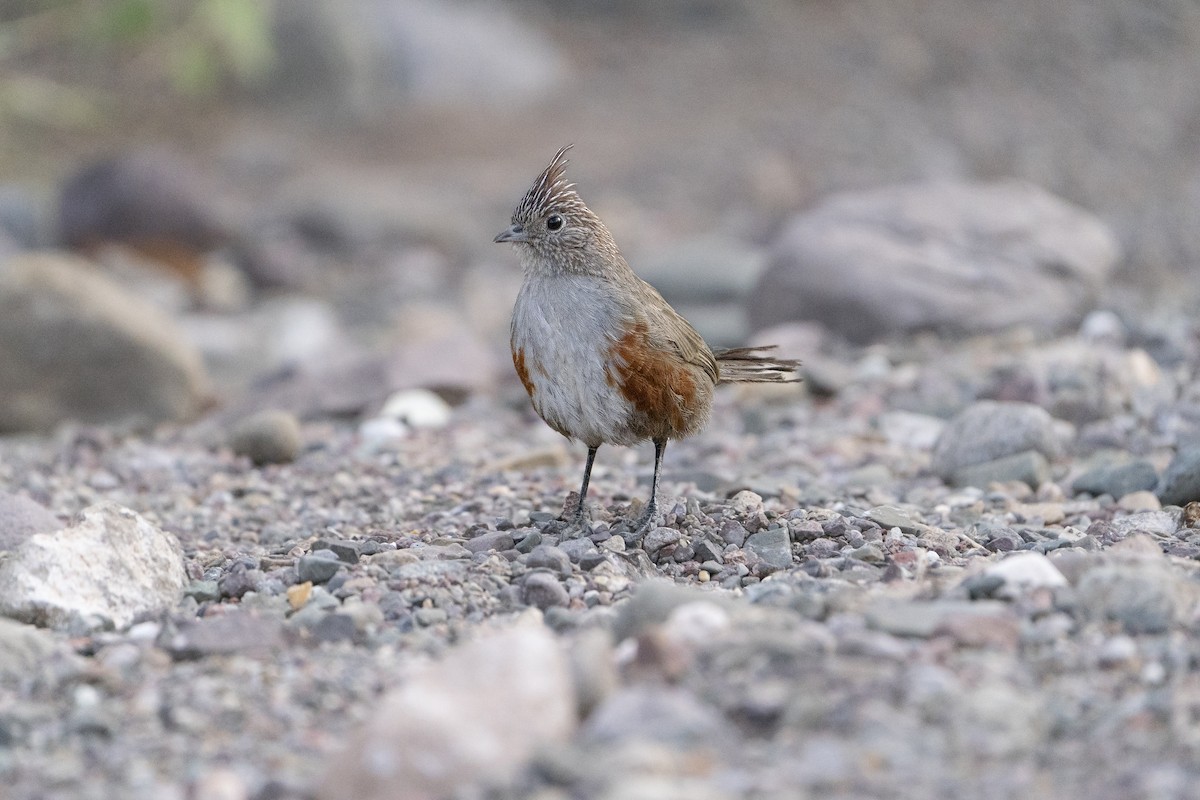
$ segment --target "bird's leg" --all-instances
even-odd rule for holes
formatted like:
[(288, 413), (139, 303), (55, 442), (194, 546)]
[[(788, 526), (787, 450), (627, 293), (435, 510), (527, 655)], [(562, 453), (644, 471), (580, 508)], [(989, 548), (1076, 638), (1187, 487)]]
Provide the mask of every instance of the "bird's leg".
[(589, 447), (585, 467), (582, 483), (579, 493), (579, 499), (577, 508), (572, 520), (574, 524), (583, 524), (585, 517), (585, 504), (593, 463), (599, 446), (594, 447)]
[(655, 520), (657, 513), (657, 485), (667, 439), (654, 439), (655, 453), (655, 459), (651, 490), (649, 500), (643, 512), (640, 516), (635, 526), (638, 531), (646, 530)]

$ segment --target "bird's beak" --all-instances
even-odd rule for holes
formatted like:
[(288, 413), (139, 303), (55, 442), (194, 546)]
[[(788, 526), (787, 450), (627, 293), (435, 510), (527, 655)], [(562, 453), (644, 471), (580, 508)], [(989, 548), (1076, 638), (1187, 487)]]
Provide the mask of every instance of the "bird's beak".
[(502, 243), (507, 242), (520, 243), (528, 241), (528, 237), (523, 227), (518, 224), (514, 224), (494, 237), (494, 243)]

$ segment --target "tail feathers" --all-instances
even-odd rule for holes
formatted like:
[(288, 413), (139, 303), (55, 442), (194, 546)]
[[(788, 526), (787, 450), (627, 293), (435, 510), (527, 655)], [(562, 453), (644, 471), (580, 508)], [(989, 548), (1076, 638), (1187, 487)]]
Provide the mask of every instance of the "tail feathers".
[(797, 372), (800, 362), (796, 360), (773, 358), (763, 353), (774, 350), (776, 346), (762, 346), (715, 350), (714, 355), (718, 363), (719, 371), (719, 383), (762, 382), (781, 383), (793, 383), (801, 380)]

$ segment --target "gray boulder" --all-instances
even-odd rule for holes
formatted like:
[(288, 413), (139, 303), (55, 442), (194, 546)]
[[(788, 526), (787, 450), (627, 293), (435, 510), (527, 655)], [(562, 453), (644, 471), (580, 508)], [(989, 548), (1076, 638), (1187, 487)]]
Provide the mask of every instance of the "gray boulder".
[(1040, 331), (1059, 331), (1077, 324), (1094, 305), (1098, 292), (1121, 257), (1115, 235), (1096, 217), (1029, 183), (1008, 181), (988, 184), (952, 183), (915, 184), (840, 194), (791, 220), (775, 243), (771, 261), (747, 307), (756, 329), (789, 320), (813, 319), (854, 340), (867, 341), (891, 334), (931, 329), (949, 333), (980, 333), (1026, 324)]
[(43, 252), (17, 256), (0, 265), (0, 432), (46, 430), (67, 419), (93, 423), (128, 421), (151, 422), (188, 419), (198, 413), (207, 399), (207, 379), (201, 357), (169, 319), (145, 301), (128, 293), (82, 260), (61, 254)]
[(83, 510), (72, 526), (54, 532), (33, 534), (0, 565), (0, 614), (37, 625), (83, 631), (101, 628), (126, 628), (140, 615), (171, 609), (180, 597), (186, 581), (182, 548), (174, 535), (160, 530), (133, 511), (108, 501)]
[(981, 401), (969, 407), (948, 423), (935, 444), (931, 462), (931, 469), (946, 481), (959, 485), (977, 483), (977, 480), (964, 480), (972, 468), (1024, 453), (1037, 453), (1049, 460), (1060, 454), (1062, 446), (1052, 418), (1044, 409), (1028, 403)]

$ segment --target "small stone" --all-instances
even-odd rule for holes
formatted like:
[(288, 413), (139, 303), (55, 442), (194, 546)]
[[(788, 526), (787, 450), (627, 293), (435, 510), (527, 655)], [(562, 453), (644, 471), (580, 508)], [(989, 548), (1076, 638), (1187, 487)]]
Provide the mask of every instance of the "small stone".
[(1117, 635), (1106, 639), (1100, 648), (1097, 657), (1099, 664), (1103, 667), (1109, 668), (1133, 665), (1138, 661), (1138, 648), (1135, 640), (1126, 635)]
[(743, 490), (736, 493), (728, 502), (731, 510), (740, 517), (746, 517), (758, 514), (763, 511), (763, 498), (758, 494), (749, 490)]
[(739, 548), (743, 546), (749, 533), (742, 524), (735, 520), (726, 520), (722, 525), (720, 532), (720, 538), (727, 543)]
[(428, 428), (433, 429), (445, 427), (450, 422), (452, 411), (448, 403), (435, 393), (426, 389), (407, 389), (391, 395), (384, 404), (378, 416), (396, 420), (411, 428)]
[(1190, 502), (1200, 500), (1200, 447), (1192, 447), (1179, 449), (1165, 471), (1157, 489), (1157, 494), (1163, 505), (1172, 505), (1183, 506)]
[(293, 610), (298, 610), (304, 606), (308, 601), (313, 589), (313, 583), (309, 580), (304, 582), (292, 585), (286, 590), (286, 594), (289, 604)]
[[(1043, 409), (1029, 403), (980, 401), (967, 408), (946, 426), (934, 449), (931, 464), (933, 471), (944, 479), (957, 485), (987, 485), (962, 481), (961, 474), (968, 468), (1029, 453), (1040, 454), (1043, 460), (1055, 457), (1062, 450), (1052, 417)], [(1008, 480), (1013, 478), (1003, 477), (997, 480)]]
[(1174, 534), (1180, 526), (1180, 516), (1178, 510), (1174, 513), (1163, 510), (1132, 513), (1123, 517), (1114, 518), (1110, 524), (1114, 540), (1121, 540), (1137, 532), (1168, 536)]
[(353, 618), (346, 614), (334, 612), (336, 613), (326, 613), (315, 619), (308, 629), (315, 641), (332, 643), (346, 641), (353, 641), (357, 632), (357, 627)]
[(515, 549), (520, 553), (529, 553), (542, 543), (542, 534), (535, 530), (528, 533), (515, 544)]
[(984, 488), (993, 483), (1000, 483), (1012, 481), (1024, 483), (1035, 488), (1050, 479), (1050, 469), (1046, 458), (1039, 452), (1031, 450), (989, 461), (958, 468), (950, 474), (948, 480), (954, 486), (974, 486)]
[(829, 538), (821, 537), (809, 542), (805, 547), (805, 554), (814, 558), (822, 559), (832, 557), (837, 554), (840, 550), (841, 545)]
[(219, 601), (222, 595), (217, 580), (202, 580), (193, 582), (186, 587), (183, 592), (184, 596), (194, 598), (198, 603)]
[(877, 524), (883, 529), (888, 530), (898, 528), (904, 533), (918, 535), (925, 526), (914, 520), (903, 510), (895, 506), (885, 505), (870, 509), (866, 514), (866, 518)]
[(249, 790), (242, 778), (234, 770), (227, 768), (218, 767), (206, 771), (196, 782), (191, 797), (195, 800), (247, 800), (250, 796)]
[(1142, 459), (1124, 463), (1100, 466), (1089, 470), (1078, 476), (1072, 483), (1072, 491), (1076, 493), (1086, 493), (1096, 496), (1106, 494), (1118, 498), (1135, 492), (1154, 489), (1158, 483), (1158, 475), (1152, 464)]
[(791, 566), (792, 558), (790, 538), (787, 531), (782, 528), (774, 528), (751, 535), (746, 541), (746, 548), (774, 569), (785, 569)]
[(694, 547), (694, 558), (698, 561), (703, 562), (707, 562), (711, 561), (719, 563), (723, 561), (723, 549), (715, 543), (707, 539), (702, 538), (695, 542)]
[[(595, 544), (586, 538), (566, 539), (553, 549), (559, 554), (563, 554), (571, 562), (578, 562), (585, 556), (596, 552)], [(566, 566), (567, 571), (560, 574), (569, 574), (569, 562)], [(559, 565), (554, 569), (562, 569)], [(561, 566), (562, 561), (556, 561)], [(555, 559), (559, 558), (556, 553)], [(535, 553), (541, 548), (537, 548)]]
[(513, 549), (515, 545), (512, 535), (506, 531), (488, 531), (466, 541), (465, 546), (471, 553), (479, 553), (491, 551)]
[(262, 570), (246, 567), (245, 563), (237, 563), (218, 581), (221, 597), (240, 598), (248, 592), (257, 591), (264, 578)]
[(0, 682), (10, 687), (16, 687), (36, 674), (41, 679), (56, 678), (83, 668), (80, 660), (68, 645), (54, 634), (13, 620), (0, 618)]
[[(451, 649), (442, 659), (416, 670), (398, 687), (374, 701), (375, 710), (360, 731), (351, 735), (348, 748), (329, 758), (326, 773), (314, 796), (322, 800), (449, 797), (464, 792), (464, 788), (484, 779), (499, 785), (513, 779), (540, 749), (564, 746), (576, 725), (578, 701), (566, 655), (554, 635), (542, 625), (518, 625), (499, 633), (481, 636)], [(589, 647), (583, 651), (603, 660), (603, 652)], [(608, 692), (604, 688), (594, 696), (597, 702)]]
[(527, 605), (535, 606), (543, 611), (551, 607), (569, 605), (569, 596), (567, 591), (559, 580), (551, 572), (537, 571), (526, 575), (522, 581), (522, 601)]
[(989, 620), (1011, 618), (1012, 613), (1005, 604), (995, 601), (958, 601), (948, 600), (926, 601), (904, 601), (888, 600), (876, 602), (868, 608), (866, 615), (867, 624), (871, 627), (894, 635), (927, 638), (945, 629), (954, 618), (966, 618), (976, 625), (989, 625)]
[(1162, 505), (1157, 496), (1151, 491), (1141, 490), (1120, 496), (1117, 505), (1123, 510), (1130, 512), (1161, 511)]
[(348, 564), (358, 563), (363, 546), (368, 543), (346, 540), (317, 539), (311, 546), (311, 551), (329, 550), (342, 562)]
[(237, 423), (230, 432), (229, 446), (236, 455), (248, 457), (256, 465), (287, 463), (294, 461), (301, 449), (302, 443), (300, 424), (294, 414), (282, 410), (272, 409), (259, 412)]
[(1004, 585), (992, 592), (993, 597), (1015, 598), (1031, 590), (1045, 588), (1051, 589), (1067, 586), (1067, 580), (1050, 559), (1042, 553), (1030, 552), (1021, 552), (1006, 557), (999, 561), (986, 567), (983, 574), (992, 578), (998, 577), (1004, 580)]
[(281, 644), (282, 632), (280, 620), (244, 611), (237, 611), (226, 614), (197, 618), (180, 627), (176, 633), (163, 635), (162, 645), (175, 659), (189, 659), (246, 652), (267, 654), (273, 651)]
[(868, 543), (850, 552), (850, 557), (864, 562), (873, 564), (882, 563), (886, 560), (886, 555), (881, 545), (876, 542), (866, 542)]
[(62, 524), (54, 514), (28, 497), (0, 490), (0, 550), (11, 550), (35, 533), (46, 533), (62, 529)]
[(1176, 596), (1180, 590), (1178, 577), (1169, 567), (1155, 562), (1133, 562), (1098, 567), (1087, 572), (1077, 586), (1078, 608), (1085, 616), (1099, 620), (1110, 620), (1120, 623), (1129, 635), (1165, 633), (1169, 630), (1180, 607)]
[[(543, 544), (536, 547), (524, 560), (529, 569), (546, 569), (561, 577), (569, 576), (572, 572), (572, 559), (568, 550), (563, 547)], [(596, 550), (589, 540), (583, 540), (568, 540), (562, 544), (566, 545), (569, 542), (583, 542), (587, 545), (586, 549), (582, 548), (571, 548), (575, 552), (580, 553)]]
[(591, 571), (607, 560), (606, 555), (597, 550), (595, 550), (582, 556), (579, 561), (580, 568), (586, 571)]
[(603, 541), (599, 545), (601, 549), (611, 552), (621, 553), (626, 551), (626, 545), (623, 537), (617, 535), (613, 535)]
[(448, 618), (448, 614), (445, 609), (437, 607), (422, 607), (414, 610), (414, 618), (417, 623), (423, 627), (429, 627), (447, 622)]
[[(611, 746), (626, 741), (668, 743), (678, 748), (711, 747), (724, 740), (728, 728), (719, 712), (711, 703), (703, 703), (692, 693), (678, 687), (636, 684), (616, 690), (588, 718), (581, 733), (582, 742), (593, 745), (606, 744)], [(642, 797), (672, 796), (656, 792)]]
[(657, 527), (647, 533), (642, 541), (642, 547), (647, 553), (653, 557), (665, 547), (676, 543), (680, 540), (681, 536), (680, 532), (676, 529), (664, 527)]
[(687, 603), (709, 601), (713, 597), (692, 587), (675, 584), (663, 578), (653, 578), (640, 583), (629, 601), (622, 604), (613, 628), (614, 639), (618, 641), (637, 636), (653, 626), (666, 620), (674, 609)]
[(325, 550), (302, 556), (297, 560), (297, 573), (299, 582), (310, 582), (314, 584), (322, 584), (328, 582), (343, 565), (331, 551)]

